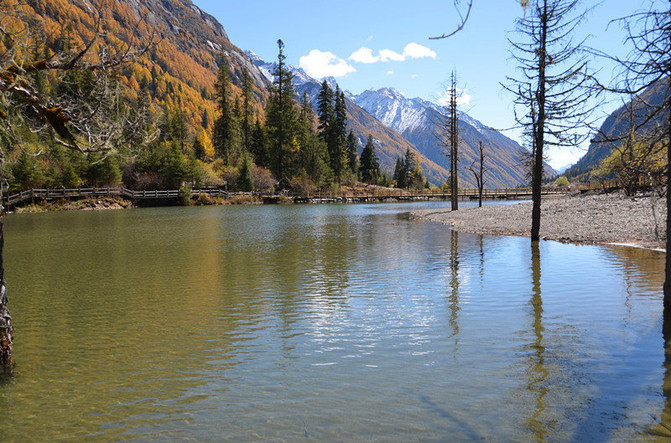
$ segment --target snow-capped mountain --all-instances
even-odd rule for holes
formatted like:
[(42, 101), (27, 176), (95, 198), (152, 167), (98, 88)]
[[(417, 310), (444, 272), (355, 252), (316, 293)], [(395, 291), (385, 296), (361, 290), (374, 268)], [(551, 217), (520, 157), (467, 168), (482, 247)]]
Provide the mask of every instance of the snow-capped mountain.
[[(418, 154), (420, 165), (431, 182), (438, 185), (445, 183), (449, 174), (446, 168), (448, 159), (444, 154), (439, 127), (447, 112), (447, 108), (420, 98), (408, 98), (394, 88), (384, 88), (376, 90), (368, 90), (356, 96), (345, 91), (350, 127), (363, 145), (369, 134), (374, 137), (383, 169), (393, 172), (396, 156), (403, 156), (408, 148)], [(460, 187), (475, 187), (473, 175), (468, 169), (478, 158), (477, 151), (480, 141), (484, 142), (488, 172), (486, 179), (486, 187), (510, 187), (527, 183), (526, 172), (521, 165), (520, 153), (523, 149), (518, 143), (463, 112), (459, 112), (460, 144)], [(294, 87), (300, 95), (306, 92), (316, 110), (321, 82), (310, 77), (300, 68), (290, 67), (294, 76)], [(247, 52), (251, 59), (271, 81), (276, 64), (266, 62), (254, 54)], [(326, 78), (327, 82), (334, 90), (337, 84), (335, 78)], [(549, 174), (555, 174), (550, 165), (545, 165)]]
[[(354, 102), (385, 124), (401, 134), (429, 159), (439, 164), (447, 164), (445, 149), (442, 145), (440, 127), (448, 108), (419, 98), (408, 98), (393, 88), (383, 88), (376, 90), (368, 90), (353, 97)], [(459, 112), (460, 149), (459, 168), (460, 183), (464, 186), (470, 185), (472, 181), (471, 173), (466, 169), (478, 159), (477, 149), (481, 140), (485, 147), (488, 175), (486, 179), (486, 187), (502, 187), (515, 186), (527, 182), (526, 174), (521, 165), (519, 154), (523, 148), (518, 143), (475, 119), (463, 112)], [(546, 166), (549, 173), (555, 173), (550, 167)]]
[[(396, 131), (378, 120), (368, 112), (363, 109), (352, 100), (354, 96), (348, 92), (344, 91), (347, 106), (349, 127), (360, 142), (360, 152), (369, 135), (373, 136), (382, 169), (392, 174), (396, 161), (396, 157), (404, 156), (407, 148), (414, 152), (425, 175), (431, 183), (438, 185), (445, 183), (449, 174), (446, 169), (428, 158)], [(313, 104), (313, 109), (317, 109), (317, 100), (322, 82), (310, 77), (300, 68), (288, 66), (294, 75), (294, 87), (300, 97), (305, 92)], [(267, 62), (248, 50), (247, 54), (252, 61), (269, 80), (273, 79), (272, 72), (276, 69), (276, 64)], [(334, 90), (338, 84), (333, 77), (324, 79)]]

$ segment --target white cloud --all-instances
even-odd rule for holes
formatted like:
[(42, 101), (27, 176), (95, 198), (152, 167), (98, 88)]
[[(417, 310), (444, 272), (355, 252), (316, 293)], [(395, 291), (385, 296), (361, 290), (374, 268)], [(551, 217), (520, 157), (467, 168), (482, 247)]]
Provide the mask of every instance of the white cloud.
[[(458, 106), (470, 104), (472, 98), (467, 89), (461, 89), (457, 88), (457, 104)], [(448, 90), (436, 100), (436, 103), (442, 106), (448, 106), (450, 102), (450, 94), (449, 90)]]
[(305, 70), (308, 75), (315, 78), (323, 78), (328, 76), (337, 77), (342, 77), (352, 72), (356, 72), (356, 69), (343, 60), (339, 58), (330, 52), (323, 52), (313, 48), (307, 56), (300, 57), (299, 62), (299, 67)]
[(411, 76), (411, 80), (412, 78), (413, 80), (418, 78), (420, 76), (417, 74), (412, 74)]
[(466, 105), (470, 104), (472, 98), (467, 89), (458, 89), (457, 87), (457, 105)]
[(386, 62), (391, 61), (404, 61), (406, 57), (404, 55), (388, 49), (384, 49), (379, 51), (379, 57), (380, 61)]
[(437, 55), (432, 49), (413, 42), (406, 45), (402, 53), (397, 52), (389, 49), (383, 49), (378, 52), (378, 56), (373, 54), (373, 50), (367, 47), (362, 47), (350, 55), (349, 60), (359, 63), (364, 63), (369, 64), (378, 62), (403, 61), (408, 59), (431, 58), (436, 59)]
[(355, 62), (369, 64), (378, 62), (381, 58), (373, 56), (373, 53), (372, 49), (366, 47), (362, 47), (350, 55), (349, 59)]
[(427, 47), (420, 45), (416, 43), (412, 42), (405, 46), (403, 53), (404, 57), (409, 58), (417, 59), (418, 58), (429, 58), (436, 59), (437, 55), (435, 52)]
[(560, 148), (554, 147), (550, 147), (547, 153), (549, 158), (548, 162), (554, 169), (559, 170), (563, 167), (577, 162), (581, 156), (585, 155), (585, 150), (578, 148), (567, 149), (564, 147)]
[(394, 75), (395, 73), (394, 71), (390, 70), (391, 71), (387, 71), (387, 75)]

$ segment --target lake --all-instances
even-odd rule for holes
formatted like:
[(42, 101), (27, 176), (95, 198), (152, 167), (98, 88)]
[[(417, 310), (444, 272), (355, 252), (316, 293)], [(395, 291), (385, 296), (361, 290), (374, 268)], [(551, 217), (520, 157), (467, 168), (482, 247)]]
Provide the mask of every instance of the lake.
[(204, 207), (9, 215), (6, 219), (6, 272), (15, 331), (15, 377), (0, 383), (0, 441), (96, 440), (166, 441), (177, 440), (451, 441), (628, 440), (671, 435), (671, 348), (665, 353), (662, 310), (663, 253), (621, 247), (572, 245), (543, 241), (534, 249), (527, 238), (481, 236), (451, 231), (445, 226), (408, 220), (407, 211), (450, 204), (425, 202), (409, 204)]

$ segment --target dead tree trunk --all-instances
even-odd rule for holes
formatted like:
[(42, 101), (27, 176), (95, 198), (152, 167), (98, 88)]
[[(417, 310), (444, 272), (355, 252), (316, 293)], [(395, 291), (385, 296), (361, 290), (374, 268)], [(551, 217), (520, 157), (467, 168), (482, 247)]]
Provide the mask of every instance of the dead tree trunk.
[(450, 178), (451, 200), (451, 210), (458, 210), (458, 173), (457, 169), (458, 165), (458, 140), (459, 136), (458, 131), (457, 101), (456, 80), (456, 76), (453, 71), (451, 78), (449, 114), (449, 123), (450, 127), (449, 131), (450, 157)]
[(484, 184), (485, 183), (484, 176), (485, 171), (484, 162), (485, 158), (483, 141), (479, 141), (479, 166), (477, 170), (474, 166), (475, 162), (468, 168), (473, 173), (476, 183), (478, 190), (478, 197), (479, 207), (482, 207), (483, 194)]
[(663, 287), (664, 298), (663, 303), (665, 312), (671, 312), (671, 223), (671, 196), (669, 192), (671, 184), (671, 77), (667, 77), (667, 95), (666, 99), (667, 121), (667, 154), (666, 183), (667, 189), (666, 193), (667, 201), (666, 243), (665, 281)]
[(534, 134), (535, 140), (535, 149), (533, 161), (532, 186), (532, 199), (533, 203), (532, 216), (531, 241), (538, 241), (540, 237), (541, 205), (541, 197), (543, 173), (543, 155), (545, 124), (546, 63), (546, 52), (548, 19), (547, 12), (547, 1), (545, 1), (540, 19), (540, 33), (538, 65), (538, 88), (536, 92), (536, 98), (538, 106)]
[[(13, 364), (12, 352), (13, 334), (13, 326), (11, 320), (11, 316), (8, 307), (7, 291), (4, 273), (3, 251), (4, 249), (4, 228), (2, 220), (0, 220), (0, 373), (5, 373), (11, 371)], [(0, 201), (2, 197), (2, 193), (0, 190)], [(5, 211), (1, 207), (0, 211)]]

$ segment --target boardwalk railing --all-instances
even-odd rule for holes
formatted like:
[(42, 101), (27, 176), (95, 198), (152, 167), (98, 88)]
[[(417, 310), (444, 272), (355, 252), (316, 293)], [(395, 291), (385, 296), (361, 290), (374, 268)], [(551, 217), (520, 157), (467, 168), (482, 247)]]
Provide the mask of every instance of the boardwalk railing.
[[(191, 196), (197, 197), (201, 194), (206, 194), (212, 197), (255, 197), (265, 199), (279, 199), (283, 197), (299, 201), (308, 200), (340, 200), (363, 201), (374, 199), (381, 201), (395, 199), (403, 200), (422, 199), (449, 199), (451, 195), (438, 189), (413, 191), (402, 189), (372, 187), (364, 190), (335, 192), (287, 193), (231, 192), (220, 189), (199, 189), (191, 191)], [(6, 208), (10, 208), (27, 201), (113, 196), (136, 201), (149, 200), (178, 199), (181, 195), (179, 190), (158, 190), (138, 191), (120, 187), (108, 187), (104, 188), (88, 188), (32, 189), (9, 195), (3, 194), (3, 203)], [(522, 198), (531, 196), (531, 188), (497, 188), (497, 189), (483, 189), (483, 198), (487, 199), (498, 198)], [(478, 189), (460, 189), (458, 194), (459, 198), (478, 198)], [(561, 189), (548, 189), (543, 191), (543, 195), (562, 194), (569, 192), (566, 188)]]

